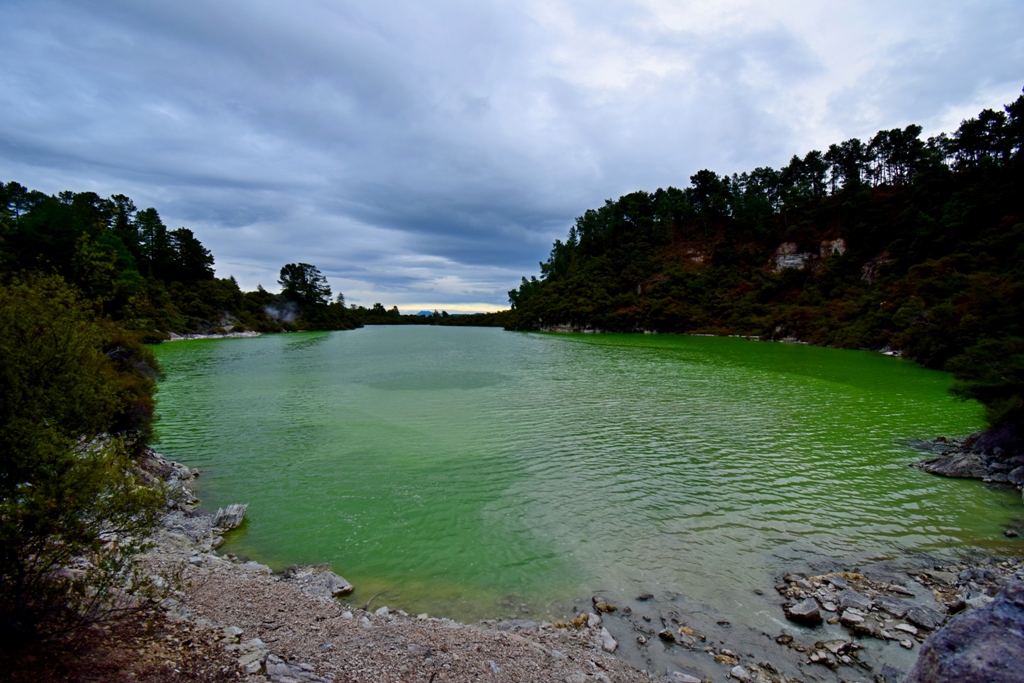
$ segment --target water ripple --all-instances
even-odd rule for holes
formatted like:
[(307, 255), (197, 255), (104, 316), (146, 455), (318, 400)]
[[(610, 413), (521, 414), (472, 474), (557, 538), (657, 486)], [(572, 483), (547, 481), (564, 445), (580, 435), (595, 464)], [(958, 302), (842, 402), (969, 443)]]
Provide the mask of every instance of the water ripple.
[(756, 585), (795, 561), (944, 550), (950, 545), (998, 547), (999, 524), (1010, 515), (1009, 494), (972, 482), (938, 479), (905, 467), (915, 456), (900, 439), (967, 433), (980, 425), (978, 406), (956, 402), (947, 395), (948, 376), (875, 354), (710, 338), (513, 334), (491, 329), (377, 328), (349, 332), (282, 335), (240, 340), (181, 342), (156, 349), (168, 377), (160, 384), (161, 448), (170, 455), (207, 470), (200, 480), (205, 506), (250, 501), (250, 522), (226, 547), (281, 567), (294, 562), (331, 562), (356, 584), (391, 591), (394, 604), (469, 617), (490, 614), (510, 592), (532, 605), (567, 600), (599, 587), (628, 591), (645, 584), (665, 586), (726, 609), (721, 585)]

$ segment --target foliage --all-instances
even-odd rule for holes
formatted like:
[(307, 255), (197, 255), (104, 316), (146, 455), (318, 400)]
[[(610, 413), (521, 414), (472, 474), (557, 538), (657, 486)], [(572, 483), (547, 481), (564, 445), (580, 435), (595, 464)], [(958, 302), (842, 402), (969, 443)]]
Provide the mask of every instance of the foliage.
[(292, 263), (284, 265), (280, 272), (280, 278), (278, 282), (282, 288), (281, 294), (285, 299), (293, 301), (305, 308), (311, 308), (326, 306), (331, 296), (331, 291), (326, 279), (315, 266), (304, 263)]
[(920, 140), (920, 126), (880, 131), (867, 142), (854, 139), (794, 158), (782, 169), (760, 168), (726, 177), (705, 169), (691, 176), (689, 187), (631, 193), (577, 218), (565, 241), (557, 240), (539, 273), (508, 293), (512, 307), (505, 324), (509, 329), (588, 328), (615, 331), (652, 331), (750, 335), (766, 339), (797, 338), (811, 343), (851, 348), (894, 348), (927, 366), (954, 370), (960, 380), (957, 394), (984, 402), (993, 425), (1020, 420), (1022, 345), (1024, 317), (1024, 100), (1023, 96), (1000, 111), (986, 109), (952, 134)]
[[(344, 307), (344, 296), (333, 308), (325, 309), (331, 291), (324, 277), (310, 264), (288, 264), (282, 271), (283, 294), (275, 295), (262, 290), (242, 292), (233, 278), (219, 279), (214, 276), (214, 257), (187, 227), (169, 231), (155, 208), (138, 210), (130, 198), (117, 194), (105, 200), (94, 193), (63, 192), (54, 197), (30, 190), (15, 182), (0, 184), (0, 276), (21, 273), (58, 274), (75, 287), (109, 317), (141, 335), (145, 342), (159, 342), (172, 333), (216, 333), (232, 330), (277, 331), (293, 329), (350, 329), (360, 324)], [(279, 317), (271, 314), (294, 300), (304, 311), (304, 315)]]
[(102, 618), (129, 605), (130, 594), (143, 586), (135, 575), (133, 559), (162, 509), (164, 494), (160, 489), (142, 485), (133, 472), (132, 452), (147, 435), (152, 416), (153, 377), (157, 369), (152, 355), (127, 333), (108, 322), (97, 321), (73, 289), (57, 277), (33, 278), (0, 286), (0, 464), (0, 628), (9, 636), (54, 635), (86, 621)]

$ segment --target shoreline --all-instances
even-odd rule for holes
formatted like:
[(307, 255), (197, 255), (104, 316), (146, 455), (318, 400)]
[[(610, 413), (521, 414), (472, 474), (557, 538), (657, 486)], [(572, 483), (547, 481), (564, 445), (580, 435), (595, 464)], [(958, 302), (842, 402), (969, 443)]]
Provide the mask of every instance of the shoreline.
[(191, 333), (179, 334), (173, 331), (168, 332), (169, 338), (161, 343), (168, 343), (172, 342), (205, 339), (245, 338), (262, 337), (264, 333), (257, 332), (249, 330), (244, 330), (237, 332), (226, 332), (218, 334), (214, 333)]
[[(402, 670), (418, 681), (414, 672), (430, 669), (438, 680), (522, 680), (609, 681), (661, 680), (685, 683), (734, 680), (768, 682), (866, 680), (902, 681), (926, 638), (952, 615), (986, 606), (1004, 585), (1024, 579), (1024, 559), (988, 558), (976, 563), (937, 564), (925, 557), (906, 557), (862, 567), (836, 563), (822, 571), (796, 566), (769, 587), (729, 587), (739, 594), (746, 590), (778, 601), (774, 632), (734, 623), (678, 594), (581, 598), (565, 621), (539, 623), (525, 619), (484, 619), (472, 625), (380, 607), (371, 612), (342, 602), (352, 585), (326, 567), (294, 567), (275, 575), (266, 565), (216, 553), (225, 533), (241, 524), (245, 506), (233, 506), (213, 514), (198, 511), (192, 486), (197, 472), (152, 453), (148, 471), (161, 475), (177, 492), (146, 563), (156, 574), (172, 576), (191, 589), (173, 591), (162, 605), (170, 619), (225, 634), (219, 641), (250, 683), (303, 681), (390, 680), (387, 671)], [(524, 660), (536, 667), (536, 676), (520, 669)]]

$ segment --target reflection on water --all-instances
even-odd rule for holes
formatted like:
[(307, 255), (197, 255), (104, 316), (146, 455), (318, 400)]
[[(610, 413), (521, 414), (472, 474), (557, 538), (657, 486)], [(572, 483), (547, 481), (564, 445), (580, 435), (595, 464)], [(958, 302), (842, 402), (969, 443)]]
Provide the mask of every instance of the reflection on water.
[(224, 547), (282, 568), (294, 562), (329, 562), (357, 586), (356, 602), (384, 590), (391, 606), (469, 618), (495, 614), (509, 594), (534, 614), (564, 614), (571, 600), (590, 592), (674, 591), (728, 613), (760, 609), (737, 599), (724, 586), (758, 586), (793, 563), (833, 558), (891, 557), (907, 551), (948, 554), (967, 547), (1001, 551), (1017, 546), (1001, 537), (1002, 523), (1019, 514), (1019, 494), (972, 481), (941, 479), (906, 467), (917, 455), (899, 440), (968, 433), (981, 425), (979, 407), (948, 396), (949, 376), (876, 354), (729, 339), (662, 336), (522, 334), (475, 328), (375, 327), (350, 332), (277, 335), (253, 339), (183, 342), (156, 348), (166, 374), (159, 391), (161, 450), (204, 471), (201, 493), (207, 508), (249, 501), (249, 524)]

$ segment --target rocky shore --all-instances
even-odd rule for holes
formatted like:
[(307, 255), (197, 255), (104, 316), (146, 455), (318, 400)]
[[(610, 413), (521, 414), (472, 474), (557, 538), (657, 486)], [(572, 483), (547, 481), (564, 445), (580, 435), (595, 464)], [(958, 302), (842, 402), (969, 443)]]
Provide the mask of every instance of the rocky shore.
[[(194, 680), (258, 683), (339, 683), (343, 681), (555, 681), (569, 683), (632, 681), (780, 683), (810, 682), (915, 683), (937, 680), (1011, 680), (1024, 666), (1020, 649), (1008, 639), (1007, 628), (1024, 631), (1024, 561), (994, 558), (967, 564), (936, 564), (917, 559), (786, 573), (762, 588), (746, 587), (767, 605), (774, 628), (762, 629), (734, 623), (678, 594), (594, 595), (560, 621), (541, 623), (524, 619), (487, 620), (471, 625), (381, 606), (372, 611), (344, 603), (353, 585), (324, 566), (301, 566), (276, 575), (265, 565), (217, 552), (225, 533), (243, 523), (246, 505), (233, 505), (212, 514), (198, 511), (193, 485), (198, 472), (150, 452), (142, 463), (145, 476), (164, 481), (171, 492), (164, 521), (143, 561), (146, 572), (165, 593), (159, 605), (111, 632), (100, 629), (105, 651), (82, 658), (79, 668), (99, 676), (66, 675), (58, 680), (107, 680), (164, 683)], [(986, 658), (979, 674), (971, 678), (976, 657)], [(968, 671), (958, 678), (942, 678), (942, 671)]]
[(911, 465), (929, 473), (947, 477), (979, 479), (987, 483), (1004, 484), (1021, 490), (1024, 485), (1024, 437), (1016, 427), (1004, 427), (974, 434), (962, 439), (949, 439), (942, 437), (927, 441), (911, 443), (914, 447), (934, 455)]
[(201, 642), (211, 643), (215, 651), (193, 656), (228, 657), (235, 663), (234, 678), (253, 683), (321, 683), (347, 681), (565, 681), (569, 683), (651, 680), (649, 675), (612, 656), (616, 646), (596, 615), (566, 629), (529, 622), (468, 625), (424, 614), (413, 616), (383, 606), (372, 612), (339, 602), (353, 587), (327, 567), (295, 567), (277, 576), (267, 566), (216, 553), (226, 531), (242, 523), (245, 505), (230, 506), (213, 514), (197, 512), (192, 486), (196, 472), (151, 453), (143, 464), (146, 471), (165, 480), (173, 491), (163, 526), (154, 537), (155, 546), (143, 559), (155, 583), (167, 582), (167, 596), (161, 604), (169, 621), (184, 625)]

